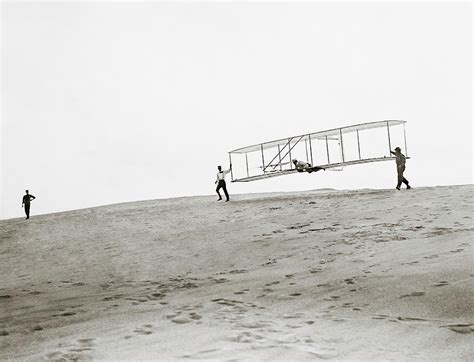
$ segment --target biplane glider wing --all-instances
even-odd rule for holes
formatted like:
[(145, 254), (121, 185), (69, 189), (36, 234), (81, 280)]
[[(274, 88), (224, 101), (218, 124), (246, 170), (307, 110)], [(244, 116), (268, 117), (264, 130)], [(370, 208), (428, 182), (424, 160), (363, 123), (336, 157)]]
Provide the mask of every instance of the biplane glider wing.
[(392, 146), (399, 146), (408, 159), (405, 126), (406, 121), (398, 120), (385, 120), (354, 125), (279, 139), (236, 149), (229, 152), (229, 159), (231, 166), (231, 182), (246, 182), (290, 174), (298, 172), (291, 161), (295, 159), (309, 163), (314, 167), (323, 168), (329, 170), (341, 170), (344, 166), (391, 160), (395, 160), (391, 154)]

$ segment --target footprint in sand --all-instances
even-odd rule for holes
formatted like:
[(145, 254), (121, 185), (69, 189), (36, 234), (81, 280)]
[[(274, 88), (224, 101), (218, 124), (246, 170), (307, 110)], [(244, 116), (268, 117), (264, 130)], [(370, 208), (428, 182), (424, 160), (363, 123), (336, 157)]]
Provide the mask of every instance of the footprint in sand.
[(447, 328), (454, 332), (462, 334), (467, 334), (474, 333), (474, 324), (456, 324), (452, 325), (449, 325), (441, 326), (441, 328)]
[(82, 347), (84, 347), (88, 348), (93, 346), (94, 344), (94, 339), (92, 338), (82, 338), (84, 339), (79, 339), (77, 340), (78, 344)]
[(318, 284), (315, 286), (320, 287), (330, 287), (333, 285), (330, 283), (320, 283), (322, 284)]
[(304, 224), (302, 223), (299, 223), (292, 225), (288, 227), (287, 228), (287, 229), (292, 230), (299, 229), (310, 226), (310, 224), (308, 223)]
[(233, 294), (240, 295), (248, 293), (249, 290), (247, 289), (243, 289), (245, 290), (233, 292), (235, 293)]
[(192, 313), (189, 313), (189, 318), (192, 320), (198, 320), (203, 319), (201, 318), (203, 317), (198, 314), (194, 312), (190, 312)]
[(244, 269), (240, 269), (236, 270), (233, 270), (229, 271), (229, 274), (240, 274), (247, 273), (248, 271)]
[(93, 350), (94, 340), (93, 338), (82, 338), (84, 339), (79, 339), (73, 344), (69, 346), (66, 350), (62, 350), (50, 353), (47, 355), (47, 359), (53, 361), (58, 361), (71, 360), (75, 361), (82, 360), (88, 360), (92, 359), (89, 353)]
[(305, 314), (301, 312), (297, 312), (293, 314), (287, 314), (283, 315), (283, 318), (286, 319), (299, 319), (304, 317), (305, 315)]
[(397, 320), (402, 321), (411, 322), (415, 322), (419, 321), (420, 322), (424, 322), (428, 321), (428, 320), (420, 318), (412, 317), (402, 317), (400, 316), (396, 318)]
[(272, 259), (267, 262), (261, 265), (264, 266), (268, 266), (273, 265), (277, 263), (276, 259)]
[(144, 325), (135, 329), (134, 331), (136, 334), (145, 335), (149, 335), (153, 333), (151, 329), (152, 329), (153, 325), (149, 324), (145, 324), (147, 325)]
[(264, 285), (268, 287), (269, 286), (275, 285), (281, 283), (278, 281), (273, 281), (275, 282), (271, 282)]
[(420, 262), (416, 260), (414, 261), (403, 263), (399, 264), (401, 265), (415, 265), (419, 263)]
[(341, 297), (336, 295), (334, 296), (330, 296), (327, 298), (323, 298), (324, 301), (333, 301), (337, 300), (341, 298)]
[(125, 294), (118, 294), (116, 295), (108, 296), (103, 298), (102, 300), (105, 301), (109, 301), (113, 300), (120, 299), (125, 296), (123, 295)]
[(415, 297), (422, 296), (426, 293), (422, 292), (417, 292), (419, 291), (408, 294), (400, 296), (399, 298), (411, 297)]
[(77, 314), (74, 312), (63, 312), (65, 313), (51, 315), (54, 317), (63, 316), (73, 316)]
[[(171, 322), (178, 324), (185, 324), (190, 323), (194, 321), (199, 321), (203, 317), (194, 311), (201, 307), (200, 305), (195, 305), (197, 306), (183, 306), (179, 308), (178, 309), (175, 314), (167, 315), (166, 318), (171, 320)], [(187, 312), (187, 316), (183, 316), (183, 314), (186, 314)]]
[(381, 320), (389, 319), (391, 317), (387, 315), (379, 314), (381, 315), (375, 315), (370, 318), (374, 319)]
[(162, 292), (156, 292), (146, 296), (148, 299), (153, 300), (160, 300), (166, 297), (166, 294)]
[(239, 343), (254, 343), (255, 341), (263, 339), (264, 337), (258, 334), (249, 332), (242, 332), (234, 337), (228, 338), (229, 341)]
[(193, 321), (187, 318), (179, 317), (177, 318), (175, 318), (171, 319), (172, 322), (178, 324), (185, 324), (190, 323)]

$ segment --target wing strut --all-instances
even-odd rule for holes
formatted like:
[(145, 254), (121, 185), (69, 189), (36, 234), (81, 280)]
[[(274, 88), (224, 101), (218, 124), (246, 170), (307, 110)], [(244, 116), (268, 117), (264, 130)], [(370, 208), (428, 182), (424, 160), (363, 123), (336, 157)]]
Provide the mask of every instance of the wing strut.
[(329, 137), (325, 136), (326, 144), (327, 154), (328, 164), (330, 164), (329, 150), (328, 143), (328, 138)]
[(248, 161), (248, 157), (247, 152), (245, 153), (246, 163), (247, 177), (249, 177), (249, 170)]
[(344, 157), (343, 139), (342, 138), (342, 129), (339, 129), (340, 133), (340, 144), (341, 150), (342, 162), (345, 162)]
[(403, 125), (404, 135), (405, 151), (406, 157), (408, 157), (407, 145), (406, 138), (405, 123)]
[[(277, 155), (271, 160), (267, 166), (263, 165), (264, 166), (263, 171), (264, 172), (272, 163), (276, 158), (280, 156), (280, 165), (281, 163), (281, 154), (280, 145), (278, 145), (278, 151), (279, 151)], [(284, 150), (286, 146), (290, 144), (291, 140), (290, 138), (287, 143), (286, 143), (283, 148)], [(263, 151), (263, 144), (262, 146), (262, 153)], [(275, 167), (272, 168), (275, 169)], [(284, 158), (286, 155), (283, 157)]]
[[(281, 152), (280, 148), (279, 151), (269, 163), (266, 167), (265, 164), (263, 168), (264, 173), (266, 169), (271, 166), (272, 162), (278, 157), (280, 156), (280, 163), (273, 166), (273, 171), (279, 164), (281, 167), (281, 160), (284, 159), (289, 153), (290, 159), (290, 166), (291, 164), (291, 151), (301, 140), (305, 135), (302, 135), (289, 149), (282, 158), (281, 156)], [(290, 145), (293, 138), (290, 138), (283, 148), (283, 149), (288, 145)], [(262, 160), (263, 158), (263, 144), (262, 146)]]
[(388, 141), (389, 149), (389, 157), (391, 154), (391, 149), (392, 151), (391, 145), (390, 130), (389, 126), (389, 122), (387, 120), (386, 124), (387, 123)]
[(281, 154), (280, 145), (278, 145), (278, 153), (279, 157), (280, 171), (282, 171), (282, 166), (281, 161), (282, 163)]
[(357, 136), (358, 148), (359, 160), (361, 160), (360, 144), (359, 139), (359, 132), (360, 131), (356, 130)]
[[(283, 156), (283, 160), (289, 153), (290, 161), (290, 165), (292, 168), (291, 164), (292, 166), (291, 157), (291, 151), (301, 140), (305, 135), (303, 135), (293, 144), (294, 145), (290, 147), (288, 152)], [(275, 169), (276, 167), (276, 165), (272, 167)], [(289, 141), (290, 143), (293, 138), (292, 138)]]

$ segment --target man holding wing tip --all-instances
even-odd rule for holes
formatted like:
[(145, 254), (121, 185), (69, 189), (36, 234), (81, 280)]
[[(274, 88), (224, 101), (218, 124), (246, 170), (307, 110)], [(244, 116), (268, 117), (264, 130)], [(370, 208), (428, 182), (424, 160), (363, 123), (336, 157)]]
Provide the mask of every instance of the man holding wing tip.
[(409, 189), (411, 188), (407, 179), (404, 178), (403, 174), (405, 170), (406, 157), (401, 153), (401, 149), (399, 147), (395, 147), (395, 151), (390, 151), (396, 158), (398, 181), (396, 188), (398, 190), (400, 190), (400, 187), (402, 183), (406, 184), (406, 188)]
[(221, 166), (218, 166), (218, 169), (217, 178), (215, 182), (217, 185), (216, 191), (219, 197), (217, 201), (221, 201), (222, 199), (221, 195), (219, 191), (222, 188), (226, 197), (226, 202), (229, 201), (229, 196), (228, 192), (226, 188), (225, 175), (229, 173), (231, 170), (232, 166), (227, 170), (222, 170)]

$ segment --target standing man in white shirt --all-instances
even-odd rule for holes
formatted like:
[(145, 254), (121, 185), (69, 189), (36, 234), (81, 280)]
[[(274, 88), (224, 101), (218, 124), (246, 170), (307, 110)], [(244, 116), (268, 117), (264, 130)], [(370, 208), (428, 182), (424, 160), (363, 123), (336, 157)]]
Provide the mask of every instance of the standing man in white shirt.
[(220, 198), (216, 201), (221, 201), (222, 199), (221, 195), (219, 191), (222, 188), (225, 194), (226, 198), (226, 202), (229, 201), (229, 196), (226, 188), (225, 175), (229, 173), (231, 171), (230, 167), (228, 170), (222, 170), (221, 166), (218, 166), (218, 169), (217, 178), (215, 182), (217, 185), (216, 191), (219, 197)]

